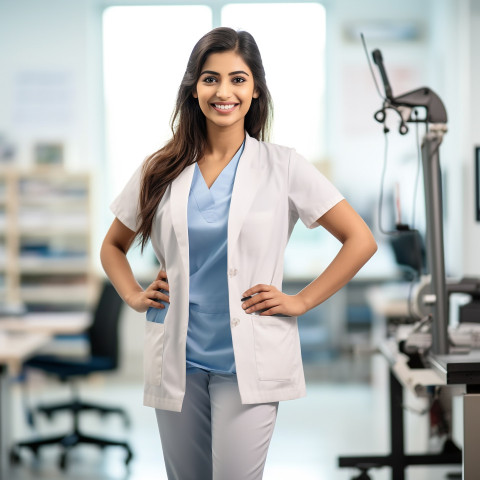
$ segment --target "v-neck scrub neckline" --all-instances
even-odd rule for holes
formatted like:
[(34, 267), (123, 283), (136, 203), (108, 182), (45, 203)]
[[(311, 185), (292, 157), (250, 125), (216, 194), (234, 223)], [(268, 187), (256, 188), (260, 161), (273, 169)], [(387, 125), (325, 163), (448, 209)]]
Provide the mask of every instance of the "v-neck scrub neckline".
[(217, 221), (220, 215), (225, 213), (223, 204), (227, 201), (229, 205), (236, 170), (240, 156), (243, 151), (243, 144), (235, 155), (223, 169), (209, 188), (205, 180), (197, 163), (196, 163), (192, 181), (191, 192), (197, 204), (198, 210), (206, 221), (210, 223)]
[(230, 326), (227, 267), (227, 252), (228, 218), (231, 197), (238, 163), (243, 152), (244, 143), (220, 173), (209, 189), (197, 163), (194, 170), (187, 207), (190, 275), (190, 290), (189, 319), (186, 350), (187, 374), (201, 369), (221, 373), (235, 373), (235, 365)]

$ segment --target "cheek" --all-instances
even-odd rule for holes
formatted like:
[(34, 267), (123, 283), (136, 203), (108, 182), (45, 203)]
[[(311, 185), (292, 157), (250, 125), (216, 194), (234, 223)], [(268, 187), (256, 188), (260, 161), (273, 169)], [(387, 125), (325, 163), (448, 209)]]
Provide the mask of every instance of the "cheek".
[(252, 99), (250, 98), (246, 98), (243, 102), (243, 107), (245, 111), (245, 113), (249, 111), (250, 108), (252, 103)]
[(207, 109), (209, 108), (209, 104), (208, 104), (207, 100), (199, 98), (198, 99), (198, 104), (202, 112), (205, 114)]

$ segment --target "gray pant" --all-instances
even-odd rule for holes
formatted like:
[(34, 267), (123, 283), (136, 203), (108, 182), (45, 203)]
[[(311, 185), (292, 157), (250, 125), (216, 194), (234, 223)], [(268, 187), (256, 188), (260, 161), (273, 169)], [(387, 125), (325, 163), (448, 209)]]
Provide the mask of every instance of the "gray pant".
[(174, 412), (156, 409), (156, 412), (165, 463), (169, 480), (262, 480), (268, 449), (275, 425), (278, 407), (278, 402), (271, 403), (242, 405), (240, 398), (236, 375), (228, 375), (200, 372), (187, 375), (186, 389), (182, 412)]

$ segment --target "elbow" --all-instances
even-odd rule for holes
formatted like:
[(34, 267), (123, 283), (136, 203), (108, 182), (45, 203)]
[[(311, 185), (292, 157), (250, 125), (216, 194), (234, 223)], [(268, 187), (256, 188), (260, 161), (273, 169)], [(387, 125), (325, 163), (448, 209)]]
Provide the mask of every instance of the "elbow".
[(352, 245), (358, 257), (362, 264), (364, 264), (377, 252), (378, 246), (376, 241), (373, 235), (368, 227), (359, 231), (349, 239), (349, 244)]
[(366, 260), (366, 261), (370, 259), (377, 252), (378, 248), (377, 242), (376, 241), (372, 233), (369, 230), (368, 234), (364, 240), (363, 245), (363, 249), (365, 254)]
[(108, 254), (107, 251), (108, 251), (108, 247), (106, 244), (105, 240), (104, 240), (100, 249), (100, 253), (99, 255), (101, 264), (104, 270), (106, 270), (106, 266)]

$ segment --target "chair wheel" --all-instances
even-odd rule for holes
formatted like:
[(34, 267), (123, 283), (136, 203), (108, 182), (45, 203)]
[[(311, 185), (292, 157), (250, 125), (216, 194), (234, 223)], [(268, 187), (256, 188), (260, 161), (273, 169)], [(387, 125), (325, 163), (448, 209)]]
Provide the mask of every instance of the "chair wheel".
[(353, 479), (351, 480), (371, 480), (371, 478), (366, 471), (363, 471), (359, 476), (351, 478)]
[(133, 458), (133, 453), (129, 450), (128, 449), (126, 460), (125, 458), (125, 463), (127, 467)]
[(13, 465), (17, 465), (21, 463), (21, 457), (17, 449), (13, 448), (10, 453), (10, 463)]
[(36, 424), (35, 420), (35, 416), (32, 410), (30, 409), (26, 411), (27, 423), (31, 428), (35, 428)]
[(63, 471), (65, 471), (67, 467), (67, 452), (63, 452), (60, 457), (59, 464), (59, 468)]

